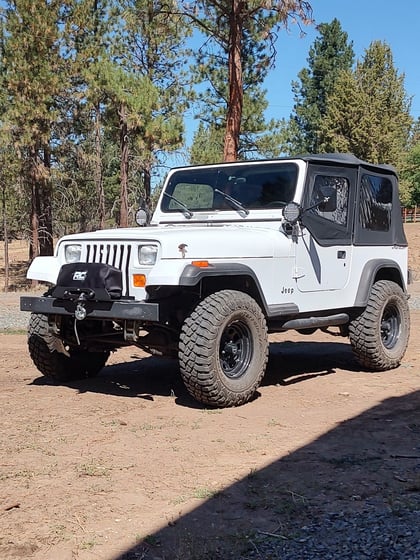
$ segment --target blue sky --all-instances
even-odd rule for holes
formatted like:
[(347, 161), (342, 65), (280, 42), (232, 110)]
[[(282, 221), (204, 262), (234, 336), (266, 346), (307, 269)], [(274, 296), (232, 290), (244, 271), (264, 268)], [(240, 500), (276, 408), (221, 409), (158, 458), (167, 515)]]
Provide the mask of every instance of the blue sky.
[[(343, 30), (348, 33), (349, 40), (353, 41), (353, 48), (357, 59), (361, 59), (372, 41), (377, 40), (385, 41), (391, 48), (394, 58), (394, 64), (398, 71), (405, 74), (405, 87), (408, 95), (413, 96), (411, 113), (416, 118), (420, 117), (420, 67), (419, 63), (420, 43), (420, 0), (408, 0), (402, 4), (380, 0), (309, 0), (312, 7), (315, 24), (331, 22), (336, 17), (340, 22)], [(315, 26), (305, 26), (306, 37), (300, 38), (300, 29), (295, 25), (290, 28), (289, 32), (282, 30), (279, 34), (277, 45), (277, 55), (275, 68), (271, 72), (265, 83), (269, 103), (268, 116), (278, 118), (289, 117), (293, 106), (293, 96), (291, 90), (291, 81), (296, 80), (299, 70), (308, 66), (307, 59), (309, 49), (318, 35)]]

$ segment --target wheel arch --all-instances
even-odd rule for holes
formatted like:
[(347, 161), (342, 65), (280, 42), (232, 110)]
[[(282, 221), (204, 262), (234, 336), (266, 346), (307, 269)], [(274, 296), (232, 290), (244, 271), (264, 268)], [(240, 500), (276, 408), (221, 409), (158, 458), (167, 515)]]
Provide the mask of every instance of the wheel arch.
[(356, 307), (366, 307), (372, 287), (378, 280), (389, 280), (394, 282), (399, 285), (404, 292), (406, 291), (404, 276), (398, 264), (394, 261), (386, 259), (374, 259), (365, 264), (361, 275), (354, 305)]
[(254, 271), (248, 266), (238, 263), (221, 263), (202, 268), (192, 265), (187, 265), (182, 274), (179, 282), (181, 286), (188, 287), (195, 287), (200, 286), (200, 290), (202, 297), (221, 290), (227, 290), (231, 289), (243, 292), (252, 297), (259, 305), (266, 317), (268, 314), (268, 307), (259, 281)]

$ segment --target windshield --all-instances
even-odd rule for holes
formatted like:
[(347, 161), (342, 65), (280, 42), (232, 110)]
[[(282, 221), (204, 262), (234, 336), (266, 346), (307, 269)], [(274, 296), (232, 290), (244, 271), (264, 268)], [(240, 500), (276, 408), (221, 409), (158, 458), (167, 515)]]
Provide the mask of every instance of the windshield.
[(175, 171), (171, 177), (166, 189), (167, 196), (163, 197), (161, 205), (162, 212), (180, 212), (180, 202), (190, 211), (206, 211), (229, 210), (235, 209), (235, 205), (232, 199), (238, 203), (237, 208), (243, 208), (248, 210), (281, 207), (292, 200), (295, 192), (298, 170), (296, 164), (288, 162), (278, 162), (274, 163), (263, 163), (243, 164), (204, 168), (192, 168)]

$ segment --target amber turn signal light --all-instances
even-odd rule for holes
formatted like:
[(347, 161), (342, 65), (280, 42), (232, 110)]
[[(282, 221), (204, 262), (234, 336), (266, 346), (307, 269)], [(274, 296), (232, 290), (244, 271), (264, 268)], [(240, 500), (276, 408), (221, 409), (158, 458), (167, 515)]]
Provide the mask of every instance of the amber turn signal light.
[(133, 274), (133, 286), (138, 288), (142, 288), (146, 286), (146, 276), (143, 274)]

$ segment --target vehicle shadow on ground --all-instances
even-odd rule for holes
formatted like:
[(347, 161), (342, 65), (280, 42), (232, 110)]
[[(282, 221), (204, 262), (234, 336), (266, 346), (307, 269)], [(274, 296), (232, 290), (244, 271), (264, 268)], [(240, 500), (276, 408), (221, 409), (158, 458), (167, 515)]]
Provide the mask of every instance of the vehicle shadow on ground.
[(334, 374), (337, 369), (352, 372), (360, 371), (360, 367), (351, 349), (350, 344), (341, 342), (295, 341), (285, 341), (270, 344), (270, 354), (266, 372), (262, 385), (288, 385), (305, 381), (314, 377)]
[[(61, 383), (82, 393), (91, 392), (133, 398), (140, 398), (151, 401), (157, 396), (175, 398), (178, 405), (194, 408), (207, 408), (191, 397), (186, 390), (180, 376), (177, 361), (155, 357), (144, 357), (137, 360), (135, 352), (132, 356), (134, 360), (106, 366), (96, 378)], [(306, 381), (315, 377), (333, 374), (338, 368), (348, 371), (358, 371), (358, 367), (348, 344), (333, 342), (284, 342), (270, 343), (270, 353), (265, 376), (261, 386), (283, 386)], [(31, 383), (35, 385), (50, 385), (56, 383), (44, 377), (39, 377)], [(258, 398), (260, 394), (257, 390), (254, 398)]]
[[(340, 545), (341, 538), (345, 550), (347, 529), (352, 533), (352, 558), (415, 558), (420, 536), (420, 390), (406, 396), (391, 398), (355, 417), (342, 423), (306, 446), (241, 479), (236, 483), (223, 489), (194, 509), (164, 524), (161, 529), (113, 560), (181, 559), (185, 560), (283, 558), (288, 547), (293, 547), (294, 554), (286, 558), (323, 558), (322, 549), (329, 558), (328, 537)], [(368, 525), (364, 530), (369, 536), (369, 555), (358, 540), (358, 524)], [(401, 554), (401, 548), (407, 540), (411, 543), (407, 553)], [(383, 520), (385, 515), (392, 515), (392, 524)], [(308, 532), (308, 526), (315, 528)]]

